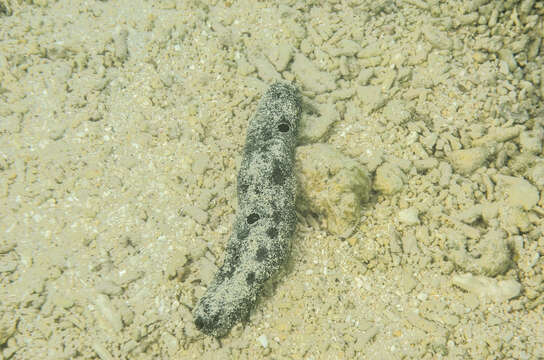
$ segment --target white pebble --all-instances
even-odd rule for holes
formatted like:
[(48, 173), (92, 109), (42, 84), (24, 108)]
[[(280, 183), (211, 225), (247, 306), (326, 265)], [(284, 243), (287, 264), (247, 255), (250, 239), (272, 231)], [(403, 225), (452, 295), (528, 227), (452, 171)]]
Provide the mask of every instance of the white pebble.
[(117, 310), (110, 301), (108, 297), (102, 294), (97, 294), (94, 300), (96, 306), (101, 315), (105, 318), (112, 327), (115, 332), (120, 332), (123, 328), (123, 322), (122, 324), (121, 316)]
[(401, 169), (397, 166), (390, 163), (386, 163), (377, 168), (375, 177), (374, 188), (379, 191), (385, 194), (393, 194), (401, 190), (401, 189), (404, 184), (404, 180), (405, 176)]
[(531, 210), (539, 201), (539, 190), (523, 178), (503, 175), (496, 175), (494, 180), (497, 180), (508, 205), (515, 207), (521, 207), (525, 210)]
[(267, 348), (268, 344), (268, 340), (265, 334), (263, 334), (257, 338), (257, 341), (265, 348)]
[(530, 153), (539, 154), (542, 150), (543, 139), (544, 135), (542, 130), (538, 130), (528, 131), (524, 131), (520, 133), (520, 144), (522, 152), (526, 152)]
[(307, 89), (316, 93), (322, 93), (327, 91), (336, 90), (335, 78), (329, 73), (319, 71), (312, 61), (308, 59), (305, 55), (299, 53), (294, 56), (294, 60), (291, 69), (303, 85)]
[(490, 151), (485, 147), (477, 147), (473, 148), (465, 149), (453, 151), (449, 156), (451, 164), (455, 170), (462, 174), (469, 174), (485, 164), (486, 161), (490, 154)]
[(426, 301), (428, 298), (428, 294), (422, 292), (417, 295), (418, 300), (422, 301)]
[(492, 278), (481, 276), (474, 276), (469, 273), (454, 276), (452, 280), (453, 284), (467, 291), (475, 294), (480, 297), (489, 299), (499, 303), (519, 296), (521, 289), (521, 284), (512, 279), (498, 281)]
[(419, 213), (417, 209), (412, 207), (407, 209), (401, 210), (398, 214), (398, 218), (401, 223), (404, 223), (408, 225), (414, 225), (419, 223)]

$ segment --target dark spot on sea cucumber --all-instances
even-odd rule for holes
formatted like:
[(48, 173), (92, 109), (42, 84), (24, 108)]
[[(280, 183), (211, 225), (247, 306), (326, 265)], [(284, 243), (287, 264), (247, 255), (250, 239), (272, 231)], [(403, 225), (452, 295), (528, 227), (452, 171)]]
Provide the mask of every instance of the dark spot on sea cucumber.
[(273, 217), (272, 215), (273, 222), (277, 224), (281, 221), (282, 217), (281, 212), (276, 210), (276, 211), (273, 212)]
[(249, 185), (245, 183), (241, 183), (239, 186), (239, 190), (241, 194), (245, 194), (247, 192)]
[(260, 216), (256, 213), (251, 213), (247, 218), (247, 223), (251, 225), (252, 224), (259, 220)]
[(289, 131), (289, 127), (290, 128), (288, 123), (281, 123), (278, 125), (278, 129), (279, 131), (284, 133)]
[(220, 278), (222, 280), (231, 278), (235, 270), (235, 266), (232, 264), (231, 263), (229, 267), (225, 264), (226, 265), (222, 266), (218, 273), (218, 278)]
[(273, 164), (272, 177), (273, 183), (276, 185), (283, 185), (285, 181), (285, 175), (284, 175), (280, 165), (280, 161), (274, 160)]
[(268, 251), (266, 247), (262, 246), (257, 250), (256, 255), (256, 260), (259, 262), (261, 262), (265, 260), (268, 254)]
[(289, 131), (290, 127), (289, 123), (286, 121), (284, 116), (282, 116), (280, 120), (280, 122), (277, 127), (280, 132), (284, 133)]
[(198, 316), (198, 317), (195, 318), (194, 322), (197, 329), (200, 330), (204, 327), (204, 322), (203, 318)]
[(248, 285), (252, 285), (255, 280), (255, 273), (253, 272), (251, 272), (247, 274), (246, 278), (246, 282)]
[(241, 254), (239, 249), (234, 247), (227, 247), (227, 256), (223, 265), (220, 269), (218, 273), (218, 278), (225, 279), (231, 278), (236, 269), (240, 263), (240, 258)]
[(277, 228), (273, 227), (272, 227), (268, 229), (267, 229), (266, 233), (269, 238), (274, 239), (277, 237), (278, 233), (278, 232)]

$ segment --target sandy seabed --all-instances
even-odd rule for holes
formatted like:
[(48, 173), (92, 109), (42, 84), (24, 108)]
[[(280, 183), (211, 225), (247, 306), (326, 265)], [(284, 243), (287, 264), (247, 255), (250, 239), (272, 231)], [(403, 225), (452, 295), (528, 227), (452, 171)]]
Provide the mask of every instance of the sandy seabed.
[[(535, 0), (213, 1), (104, 1), (0, 0), (0, 359), (544, 359), (544, 141), (544, 2)], [(302, 145), (326, 143), (368, 170), (373, 185), (369, 200), (362, 205), (354, 228), (340, 237), (334, 216), (341, 204), (330, 194), (328, 213), (302, 205), (289, 262), (267, 286), (249, 318), (220, 340), (202, 335), (194, 326), (191, 311), (220, 265), (236, 209), (236, 179), (247, 123), (266, 87), (276, 80), (292, 82), (302, 91), (304, 103)]]

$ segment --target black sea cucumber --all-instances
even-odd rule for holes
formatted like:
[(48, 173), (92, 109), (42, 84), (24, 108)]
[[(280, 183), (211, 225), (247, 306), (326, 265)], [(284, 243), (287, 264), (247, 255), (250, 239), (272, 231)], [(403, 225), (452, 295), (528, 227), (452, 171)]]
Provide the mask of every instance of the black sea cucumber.
[(294, 173), (294, 155), (296, 143), (298, 122), (301, 112), (301, 100), (297, 89), (292, 85), (278, 82), (270, 86), (260, 102), (256, 113), (249, 122), (243, 157), (237, 180), (238, 209), (232, 233), (228, 242), (224, 262), (204, 295), (198, 302), (193, 311), (195, 325), (202, 332), (217, 337), (225, 336), (234, 324), (247, 317), (263, 285), (278, 269), (289, 254), (292, 236), (296, 226), (295, 201), (296, 181)]

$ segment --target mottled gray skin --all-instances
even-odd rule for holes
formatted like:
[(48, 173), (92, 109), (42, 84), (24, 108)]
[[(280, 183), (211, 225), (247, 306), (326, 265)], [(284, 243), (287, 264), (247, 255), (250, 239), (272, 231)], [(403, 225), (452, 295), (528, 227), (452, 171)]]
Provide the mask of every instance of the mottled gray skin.
[(248, 126), (245, 146), (237, 183), (238, 209), (232, 234), (228, 242), (224, 262), (204, 295), (197, 304), (193, 312), (194, 321), (197, 328), (207, 334), (217, 337), (225, 336), (234, 324), (247, 317), (263, 285), (278, 269), (289, 254), (291, 241), (296, 226), (295, 200), (296, 180), (294, 174), (294, 156), (298, 122), (301, 111), (301, 99), (295, 86), (283, 83), (274, 83), (266, 92)]

